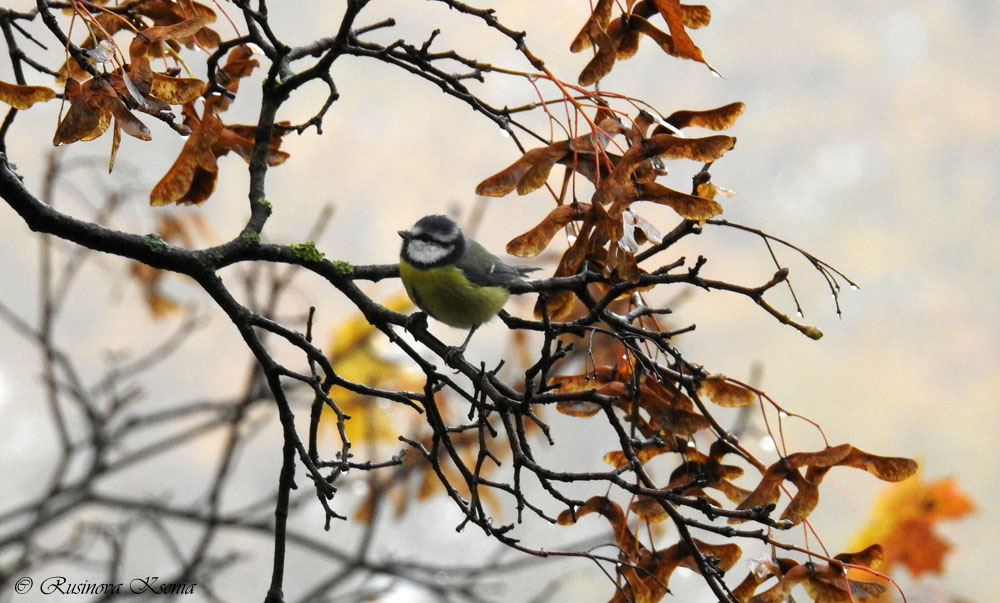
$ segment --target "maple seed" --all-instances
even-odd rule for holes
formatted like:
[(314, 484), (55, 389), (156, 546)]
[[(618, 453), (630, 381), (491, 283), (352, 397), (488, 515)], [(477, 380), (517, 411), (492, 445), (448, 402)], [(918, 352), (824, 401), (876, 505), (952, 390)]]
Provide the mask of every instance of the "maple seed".
[(44, 102), (56, 97), (56, 93), (52, 90), (46, 87), (40, 86), (23, 86), (0, 81), (0, 102), (3, 102), (17, 109), (27, 109), (37, 102)]

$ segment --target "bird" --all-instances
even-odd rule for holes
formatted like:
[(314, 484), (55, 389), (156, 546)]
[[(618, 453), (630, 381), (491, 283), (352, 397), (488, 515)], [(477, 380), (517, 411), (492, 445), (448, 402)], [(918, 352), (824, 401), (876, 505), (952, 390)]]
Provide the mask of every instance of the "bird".
[(438, 321), (455, 328), (470, 329), (465, 341), (457, 350), (463, 352), (476, 329), (499, 313), (508, 299), (510, 286), (525, 283), (524, 275), (538, 269), (533, 267), (515, 267), (494, 255), (477, 242), (465, 235), (455, 221), (444, 215), (426, 215), (406, 230), (397, 231), (402, 240), (399, 265), (401, 280), (409, 297), (420, 310)]

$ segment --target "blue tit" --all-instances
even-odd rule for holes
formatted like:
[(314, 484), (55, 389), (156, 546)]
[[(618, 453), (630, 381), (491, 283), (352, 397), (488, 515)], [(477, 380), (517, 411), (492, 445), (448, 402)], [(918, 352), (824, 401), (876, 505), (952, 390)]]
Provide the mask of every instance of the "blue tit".
[(493, 318), (502, 309), (510, 294), (508, 286), (525, 282), (521, 276), (538, 268), (514, 267), (492, 254), (475, 241), (465, 236), (457, 224), (445, 215), (429, 215), (418, 220), (410, 229), (398, 232), (403, 240), (400, 256), (400, 276), (409, 297), (422, 311), (439, 321), (456, 328), (470, 329), (468, 340), (479, 325)]

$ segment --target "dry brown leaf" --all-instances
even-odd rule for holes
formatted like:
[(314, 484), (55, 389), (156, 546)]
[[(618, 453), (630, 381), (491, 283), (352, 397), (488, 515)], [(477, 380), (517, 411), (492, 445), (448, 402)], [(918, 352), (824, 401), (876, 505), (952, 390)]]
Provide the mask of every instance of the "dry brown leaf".
[(552, 210), (540, 223), (527, 232), (512, 239), (506, 246), (507, 253), (519, 257), (532, 257), (537, 255), (545, 249), (557, 233), (572, 221), (584, 219), (591, 209), (590, 204), (579, 203), (568, 205), (561, 205)]
[(735, 146), (736, 138), (724, 135), (716, 135), (698, 138), (687, 138), (676, 136), (672, 134), (653, 134), (646, 142), (642, 150), (645, 157), (658, 156), (665, 159), (683, 158), (706, 163), (713, 162)]
[(555, 162), (563, 158), (570, 150), (569, 141), (564, 140), (552, 144), (546, 147), (531, 149), (511, 165), (500, 172), (482, 181), (476, 188), (476, 194), (487, 196), (498, 197), (505, 196), (516, 189), (521, 196), (544, 185), (549, 173)]
[(702, 222), (723, 213), (723, 207), (718, 202), (708, 198), (691, 195), (674, 190), (654, 182), (646, 182), (636, 185), (635, 200), (652, 202), (669, 207), (684, 219)]
[(707, 6), (701, 5), (685, 5), (681, 5), (682, 16), (685, 26), (692, 29), (702, 28), (708, 25), (711, 19), (711, 11)]
[[(692, 41), (686, 31), (687, 12), (682, 7), (679, 0), (654, 0), (656, 6), (668, 26), (670, 34), (673, 39), (673, 50), (672, 55), (701, 62), (714, 72), (715, 71), (705, 60), (700, 49)], [(691, 17), (697, 18), (697, 14), (692, 14)]]
[(781, 515), (781, 519), (789, 521), (794, 525), (801, 524), (815, 508), (819, 500), (819, 492), (817, 484), (801, 477), (796, 479), (793, 473), (793, 482), (797, 489), (796, 493), (789, 504)]
[(152, 76), (152, 82), (150, 90), (150, 95), (168, 104), (175, 105), (182, 105), (193, 101), (204, 93), (207, 88), (207, 82), (194, 78), (177, 78), (154, 72)]
[(55, 97), (56, 93), (48, 87), (38, 86), (19, 85), (0, 81), (0, 101), (9, 105), (17, 109), (26, 109), (39, 102), (45, 102)]
[(576, 53), (581, 51), (591, 46), (596, 38), (606, 29), (610, 21), (614, 0), (599, 0), (595, 6), (592, 13), (583, 27), (571, 43), (570, 48), (571, 52)]
[[(666, 118), (666, 122), (678, 130), (688, 127), (700, 127), (715, 130), (723, 130), (732, 127), (738, 118), (745, 110), (745, 104), (741, 102), (736, 102), (718, 108), (699, 111), (684, 110), (675, 112)], [(658, 125), (653, 134), (670, 133), (669, 129)]]
[(213, 20), (204, 15), (199, 15), (171, 25), (155, 26), (137, 32), (136, 37), (144, 39), (148, 43), (155, 43), (170, 40), (176, 40), (192, 36), (200, 29)]
[(723, 375), (713, 375), (702, 381), (699, 391), (699, 395), (707, 395), (712, 402), (722, 407), (739, 407), (751, 405), (756, 401), (756, 394), (748, 389), (731, 382)]
[(154, 187), (150, 195), (150, 204), (156, 206), (174, 203), (181, 204), (199, 204), (205, 201), (214, 189), (218, 169), (216, 155), (211, 149), (218, 139), (222, 124), (207, 105), (200, 119), (194, 116), (193, 110), (189, 111), (185, 123), (190, 128), (191, 132), (175, 162), (168, 171)]
[(881, 457), (852, 447), (849, 453), (839, 464), (865, 470), (884, 481), (897, 482), (912, 476), (917, 470), (917, 463), (911, 459), (898, 457)]
[(53, 141), (54, 145), (68, 144), (73, 142), (91, 140), (100, 136), (111, 123), (111, 113), (106, 102), (101, 97), (107, 94), (106, 88), (97, 81), (91, 79), (82, 84), (73, 78), (66, 80), (65, 97), (70, 106), (57, 128)]

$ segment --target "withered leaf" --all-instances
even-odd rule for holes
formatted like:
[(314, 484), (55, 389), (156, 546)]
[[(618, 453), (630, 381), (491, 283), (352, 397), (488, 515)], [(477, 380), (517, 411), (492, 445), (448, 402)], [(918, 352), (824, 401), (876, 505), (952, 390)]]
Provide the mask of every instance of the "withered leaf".
[(756, 395), (752, 391), (731, 382), (723, 375), (713, 375), (702, 381), (699, 394), (707, 395), (712, 402), (722, 407), (739, 407), (751, 405), (756, 401)]
[(852, 446), (849, 453), (839, 464), (865, 470), (883, 481), (897, 482), (912, 476), (917, 470), (917, 463), (911, 459), (898, 457), (883, 457), (862, 451)]
[(638, 16), (632, 16), (629, 20), (630, 25), (635, 31), (643, 34), (653, 39), (662, 50), (668, 54), (675, 55), (675, 51), (672, 36), (656, 27), (646, 19)]
[(154, 187), (150, 195), (150, 204), (155, 206), (173, 203), (182, 204), (199, 204), (205, 201), (214, 189), (218, 171), (216, 155), (211, 149), (218, 139), (222, 126), (221, 120), (206, 106), (200, 119), (186, 106), (187, 118), (184, 123), (192, 130), (174, 164)]
[(523, 195), (544, 185), (555, 162), (564, 157), (570, 150), (569, 141), (563, 140), (551, 144), (546, 147), (531, 149), (507, 168), (481, 182), (476, 188), (476, 194), (486, 196), (501, 197), (517, 189), (519, 195)]
[[(698, 549), (704, 555), (714, 557), (716, 566), (724, 571), (729, 571), (739, 560), (742, 555), (742, 549), (737, 545), (732, 543), (722, 544), (713, 544), (701, 541), (695, 538), (693, 540)], [(680, 566), (696, 572), (700, 572), (697, 562), (691, 550), (686, 544), (679, 543), (675, 546), (683, 547), (680, 551), (684, 553)]]
[(571, 52), (579, 52), (591, 46), (596, 37), (600, 35), (608, 26), (614, 4), (614, 0), (598, 0), (589, 18), (572, 42), (570, 48)]
[(69, 144), (73, 142), (92, 140), (104, 133), (111, 121), (111, 114), (106, 99), (102, 98), (108, 94), (107, 89), (98, 82), (92, 79), (83, 84), (71, 78), (66, 81), (65, 97), (70, 103), (69, 109), (58, 126), (53, 139), (53, 145)]
[[(687, 442), (678, 438), (662, 438), (666, 443), (648, 444), (634, 448), (636, 459), (643, 464), (655, 457), (666, 453), (686, 450)], [(603, 458), (604, 461), (619, 470), (630, 462), (623, 451), (618, 450), (606, 453)]]
[(693, 29), (701, 28), (706, 26), (710, 23), (711, 17), (711, 11), (707, 6), (701, 5), (682, 5), (681, 5), (683, 21), (686, 27)]
[(871, 568), (877, 567), (884, 559), (884, 551), (881, 545), (877, 544), (873, 544), (859, 551), (851, 553), (839, 553), (834, 558), (846, 564), (854, 565), (858, 565)]
[(813, 601), (824, 603), (854, 603), (885, 593), (885, 587), (878, 583), (862, 581), (850, 578), (837, 568), (825, 564), (813, 568), (808, 577), (803, 583), (803, 588)]
[(169, 40), (176, 40), (192, 36), (199, 30), (213, 20), (204, 15), (199, 15), (171, 25), (155, 26), (140, 31), (135, 35), (150, 43), (154, 43)]
[[(606, 42), (598, 47), (598, 51), (581, 72), (578, 78), (578, 84), (581, 86), (588, 86), (598, 81), (608, 74), (612, 69), (617, 58), (618, 46), (618, 40), (612, 41), (609, 36), (605, 36)], [(613, 32), (620, 36), (621, 32)], [(616, 21), (615, 24), (620, 24), (620, 21)]]
[(666, 22), (673, 40), (673, 50), (672, 55), (701, 62), (714, 72), (715, 71), (705, 60), (700, 49), (692, 41), (685, 29), (688, 19), (698, 22), (699, 16), (703, 18), (705, 13), (688, 13), (682, 7), (679, 0), (654, 0), (656, 6)]
[(591, 513), (597, 513), (606, 518), (611, 525), (615, 535), (616, 542), (621, 550), (626, 553), (634, 553), (639, 550), (641, 546), (630, 530), (623, 511), (619, 504), (603, 496), (594, 496), (587, 500), (585, 504), (574, 512), (570, 510), (562, 511), (557, 518), (557, 524), (562, 525), (571, 525), (575, 523), (582, 517)]
[[(778, 501), (780, 494), (780, 487), (787, 475), (787, 469), (780, 461), (768, 467), (757, 486), (737, 507), (738, 510), (745, 510), (763, 506)], [(728, 523), (735, 524), (745, 521), (739, 518), (730, 518)]]
[(698, 183), (695, 191), (697, 196), (714, 200), (716, 196), (721, 195), (727, 197), (733, 197), (736, 193), (730, 190), (718, 186), (709, 180), (707, 181)]
[[(665, 121), (675, 128), (680, 129), (693, 126), (716, 130), (722, 130), (732, 127), (738, 118), (745, 110), (745, 104), (741, 102), (735, 102), (717, 108), (700, 111), (683, 110), (672, 113)], [(654, 134), (670, 133), (668, 129), (663, 126), (659, 126), (654, 130)]]
[(620, 378), (618, 371), (614, 366), (604, 365), (595, 368), (592, 372), (574, 375), (561, 375), (550, 378), (549, 384), (554, 389), (551, 391), (566, 392), (574, 392), (587, 391), (617, 380)]
[(680, 192), (654, 182), (644, 182), (636, 185), (635, 200), (652, 202), (669, 207), (684, 219), (702, 222), (723, 213), (723, 207), (716, 201), (703, 197), (688, 194)]
[(794, 525), (801, 523), (815, 508), (819, 500), (819, 490), (817, 485), (809, 480), (800, 477), (796, 478), (797, 473), (794, 473), (792, 481), (798, 490), (789, 504), (781, 515), (781, 519), (789, 521)]
[(168, 104), (175, 105), (182, 105), (193, 101), (204, 93), (207, 88), (207, 82), (194, 78), (177, 78), (153, 72), (150, 95)]
[(630, 505), (630, 510), (644, 520), (651, 523), (658, 522), (668, 518), (669, 515), (659, 500), (645, 496), (638, 496), (634, 502)]
[(546, 248), (556, 234), (572, 221), (583, 219), (589, 212), (591, 208), (590, 204), (578, 203), (579, 204), (561, 205), (556, 207), (538, 224), (527, 232), (514, 238), (507, 244), (506, 249), (509, 254), (519, 257), (532, 257), (537, 255)]
[[(228, 150), (232, 150), (248, 163), (251, 161), (256, 133), (256, 126), (240, 124), (227, 124), (222, 128), (219, 138), (214, 148), (218, 155), (224, 155)], [(286, 152), (280, 150), (280, 144), (289, 124), (286, 120), (275, 124), (268, 150), (266, 161), (269, 166), (276, 166), (282, 164), (290, 155)]]
[(828, 447), (822, 450), (814, 452), (798, 452), (790, 454), (784, 459), (783, 463), (792, 468), (796, 468), (804, 466), (821, 467), (831, 467), (837, 465), (850, 454), (852, 448), (848, 443), (836, 446)]
[(665, 159), (683, 158), (706, 163), (712, 162), (718, 159), (726, 152), (735, 146), (736, 138), (724, 135), (716, 135), (698, 138), (686, 138), (664, 133), (666, 134), (655, 134), (645, 141), (642, 151), (645, 157), (658, 156)]
[(226, 64), (221, 68), (217, 74), (217, 79), (229, 92), (234, 93), (238, 92), (239, 83), (241, 79), (250, 75), (259, 64), (257, 60), (253, 58), (253, 51), (251, 47), (247, 45), (241, 45), (232, 49), (227, 57)]
[(19, 85), (0, 81), (0, 102), (3, 102), (17, 109), (26, 109), (39, 102), (45, 102), (55, 97), (56, 93), (48, 87), (38, 86)]
[[(656, 134), (631, 146), (623, 155), (608, 178), (603, 182), (594, 195), (594, 203), (606, 204), (612, 201), (623, 203), (635, 198), (636, 192), (629, 189), (634, 183), (631, 178), (644, 166), (649, 167), (649, 159), (655, 157), (667, 159), (684, 158), (707, 163), (714, 161), (735, 145), (736, 139), (728, 136), (717, 135), (700, 138), (687, 138), (665, 134)], [(657, 185), (661, 188), (650, 187), (646, 194), (657, 198), (657, 192), (671, 189)], [(655, 184), (651, 178), (641, 178), (638, 185)], [(664, 203), (669, 205), (673, 196), (661, 194)], [(676, 197), (678, 207), (684, 208), (686, 204)]]
[(550, 320), (557, 321), (565, 320), (572, 314), (575, 302), (575, 297), (573, 293), (568, 291), (558, 291), (545, 296), (539, 296), (534, 309), (534, 316), (540, 320), (546, 317)]
[(600, 405), (593, 402), (581, 400), (572, 400), (568, 401), (559, 401), (556, 405), (557, 411), (563, 414), (579, 418), (587, 418), (595, 415), (603, 410)]

